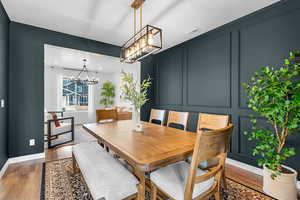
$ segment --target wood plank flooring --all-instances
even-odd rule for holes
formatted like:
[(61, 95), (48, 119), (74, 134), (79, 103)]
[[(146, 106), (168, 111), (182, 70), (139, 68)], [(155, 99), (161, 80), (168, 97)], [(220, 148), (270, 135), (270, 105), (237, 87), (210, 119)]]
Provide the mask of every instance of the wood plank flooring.
[(42, 166), (43, 160), (35, 160), (31, 161), (15, 164), (10, 165), (7, 170), (5, 174), (0, 181), (0, 199), (3, 200), (40, 200), (40, 188), (41, 184)]

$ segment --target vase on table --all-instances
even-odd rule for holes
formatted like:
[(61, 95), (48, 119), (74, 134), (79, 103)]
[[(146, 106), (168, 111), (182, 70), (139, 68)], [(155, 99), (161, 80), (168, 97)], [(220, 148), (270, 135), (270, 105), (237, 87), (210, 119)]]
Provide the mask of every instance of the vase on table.
[(143, 129), (140, 118), (140, 109), (136, 109), (136, 107), (133, 112), (133, 116), (134, 130), (137, 132), (142, 132), (143, 130)]

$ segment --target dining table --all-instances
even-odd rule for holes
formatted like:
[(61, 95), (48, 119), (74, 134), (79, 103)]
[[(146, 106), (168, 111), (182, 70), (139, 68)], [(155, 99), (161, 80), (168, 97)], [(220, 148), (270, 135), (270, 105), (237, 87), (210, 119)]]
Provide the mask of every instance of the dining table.
[(152, 171), (176, 162), (185, 160), (192, 155), (196, 137), (195, 133), (155, 124), (142, 121), (143, 132), (138, 132), (134, 130), (136, 124), (131, 120), (123, 120), (121, 121), (117, 121), (106, 123), (96, 123), (84, 124), (82, 128), (95, 137), (96, 137), (99, 143), (104, 145), (127, 163), (133, 170), (134, 175), (137, 176), (140, 182), (140, 190), (143, 200), (145, 197), (146, 183), (147, 175)]

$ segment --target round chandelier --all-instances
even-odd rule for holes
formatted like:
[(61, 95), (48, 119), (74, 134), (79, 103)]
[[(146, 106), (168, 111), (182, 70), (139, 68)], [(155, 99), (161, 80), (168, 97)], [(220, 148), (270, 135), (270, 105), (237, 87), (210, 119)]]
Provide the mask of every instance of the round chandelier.
[[(88, 71), (86, 63), (88, 61), (85, 59), (83, 59), (84, 64), (82, 70), (81, 69), (79, 73), (75, 78), (71, 78), (71, 80), (76, 82), (85, 83), (89, 85), (93, 85), (98, 84), (99, 81), (94, 77), (90, 76), (90, 71)], [(85, 77), (86, 78), (81, 78), (81, 77)], [(83, 75), (85, 74), (86, 76)]]

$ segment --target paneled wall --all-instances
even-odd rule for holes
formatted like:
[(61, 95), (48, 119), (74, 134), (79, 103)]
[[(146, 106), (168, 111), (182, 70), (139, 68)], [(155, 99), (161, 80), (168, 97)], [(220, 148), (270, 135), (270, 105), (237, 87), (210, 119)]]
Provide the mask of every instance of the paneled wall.
[(7, 92), (8, 82), (7, 76), (8, 72), (8, 55), (9, 47), (8, 49), (9, 33), (9, 19), (2, 5), (1, 0), (0, 3), (0, 99), (4, 99), (6, 104), (4, 108), (0, 108), (0, 171), (7, 160), (7, 108), (7, 104), (8, 96)]
[[(281, 2), (250, 15), (242, 18), (162, 52), (154, 56), (152, 63), (155, 79), (154, 98), (153, 107), (171, 110), (186, 111), (190, 112), (188, 130), (195, 131), (199, 112), (229, 114), (235, 127), (232, 139), (230, 157), (240, 161), (255, 165), (256, 163), (255, 159), (251, 154), (253, 143), (249, 142), (243, 132), (250, 129), (249, 116), (253, 112), (248, 109), (246, 104), (247, 100), (244, 90), (241, 83), (248, 81), (254, 72), (267, 65), (274, 66), (280, 65), (285, 57), (287, 57), (290, 51), (300, 49), (300, 23), (298, 22), (300, 18), (300, 1), (296, 0), (288, 0), (290, 1)], [(289, 138), (288, 144), (295, 144), (298, 158), (300, 154), (300, 135)], [(296, 162), (296, 157), (289, 159), (288, 164), (300, 172), (300, 162)], [(261, 120), (262, 126), (266, 126), (262, 118)]]

